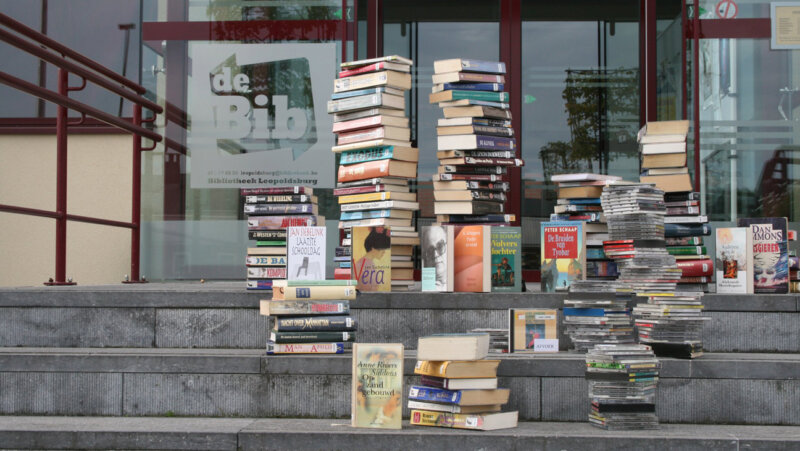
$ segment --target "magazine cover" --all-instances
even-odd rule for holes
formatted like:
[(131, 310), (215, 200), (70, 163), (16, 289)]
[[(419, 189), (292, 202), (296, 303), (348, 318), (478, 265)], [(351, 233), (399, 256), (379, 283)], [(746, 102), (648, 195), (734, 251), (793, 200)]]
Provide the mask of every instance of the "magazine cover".
[(788, 293), (789, 276), (788, 259), (787, 218), (740, 218), (737, 223), (741, 227), (750, 227), (753, 237), (753, 269), (754, 293)]
[(351, 423), (352, 427), (401, 429), (403, 396), (403, 365), (404, 349), (402, 344), (377, 344), (355, 343), (353, 347), (351, 407)]
[(288, 227), (287, 232), (287, 253), (288, 267), (287, 280), (326, 280), (326, 227)]
[(352, 274), (357, 283), (357, 289), (361, 291), (391, 291), (391, 241), (389, 228), (380, 226), (373, 226), (369, 227), (352, 227), (352, 255), (353, 259)]
[(561, 221), (557, 222), (541, 222), (541, 292), (567, 291), (572, 280), (585, 280), (585, 231), (583, 221)]

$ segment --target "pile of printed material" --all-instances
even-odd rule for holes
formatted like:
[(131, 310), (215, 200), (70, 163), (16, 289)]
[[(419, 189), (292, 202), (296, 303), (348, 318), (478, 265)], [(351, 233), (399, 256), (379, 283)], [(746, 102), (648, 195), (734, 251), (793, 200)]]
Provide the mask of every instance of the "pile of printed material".
[(569, 294), (565, 300), (563, 309), (565, 332), (570, 338), (574, 349), (580, 352), (585, 352), (597, 344), (630, 344), (635, 343), (633, 324), (630, 310), (628, 306), (631, 298), (631, 293), (625, 286), (614, 281), (594, 280), (577, 280), (570, 283)]
[(609, 430), (658, 429), (658, 418), (655, 413), (655, 402), (660, 363), (649, 346), (640, 344), (631, 345), (596, 345), (586, 355), (586, 368), (585, 377), (588, 382), (591, 405), (589, 416), (589, 424)]
[(650, 184), (629, 184), (604, 187), (602, 202), (609, 226), (609, 241), (604, 242), (604, 252), (611, 258), (617, 260), (620, 274), (619, 282), (630, 287), (636, 299), (648, 301), (633, 308), (633, 314), (637, 325), (641, 327), (638, 341), (650, 344), (657, 355), (687, 358), (695, 357), (702, 353), (701, 337), (703, 320), (699, 292), (675, 292), (677, 283), (681, 277), (681, 271), (676, 264), (675, 257), (667, 252), (664, 236), (664, 216), (666, 212), (663, 197), (663, 191)]
[[(328, 104), (328, 113), (333, 115), (333, 131), (337, 137), (337, 144), (331, 150), (340, 155), (336, 189), (332, 193), (337, 197), (341, 210), (339, 228), (343, 230), (342, 249), (352, 243), (351, 228), (357, 226), (379, 226), (391, 228), (392, 244), (392, 289), (409, 289), (413, 284), (412, 248), (419, 244), (419, 236), (413, 224), (413, 212), (419, 209), (416, 193), (410, 192), (409, 181), (417, 177), (418, 149), (411, 146), (405, 98), (406, 93), (411, 87), (411, 60), (395, 55), (372, 59), (342, 63), (338, 77), (334, 82), (334, 94)], [(352, 270), (344, 260), (346, 251), (337, 248), (337, 267), (334, 274), (340, 279), (349, 278)]]

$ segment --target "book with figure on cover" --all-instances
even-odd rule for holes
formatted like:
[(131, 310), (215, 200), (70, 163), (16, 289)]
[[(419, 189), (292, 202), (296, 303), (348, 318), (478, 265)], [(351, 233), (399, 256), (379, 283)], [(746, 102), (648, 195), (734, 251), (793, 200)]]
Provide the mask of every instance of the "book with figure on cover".
[(788, 293), (789, 281), (789, 267), (787, 225), (787, 218), (740, 218), (737, 226), (750, 228), (753, 236), (753, 267), (754, 293)]
[(541, 291), (546, 292), (567, 291), (572, 280), (585, 280), (585, 264), (586, 240), (584, 223), (580, 221), (562, 221), (558, 222), (541, 222)]
[[(516, 353), (528, 353), (535, 352), (535, 345), (537, 340), (558, 340), (558, 314), (557, 310), (547, 309), (509, 309), (509, 323), (510, 329), (509, 334), (510, 346), (509, 351)], [(554, 349), (540, 352), (558, 352), (557, 344)]]
[(522, 274), (521, 257), (522, 233), (520, 227), (491, 227), (491, 292), (522, 292)]
[(421, 231), (421, 291), (448, 292), (454, 291), (454, 255), (452, 248), (454, 239), (452, 226), (434, 225), (423, 227)]
[(716, 228), (716, 257), (715, 261), (717, 293), (753, 293), (753, 257), (752, 230), (747, 227)]
[(326, 276), (326, 227), (289, 227), (287, 231), (287, 278), (291, 280), (325, 280)]
[(402, 344), (377, 344), (355, 343), (353, 347), (351, 405), (351, 427), (375, 428), (401, 429), (402, 412), (404, 348)]
[(357, 283), (357, 288), (361, 291), (391, 291), (391, 237), (389, 227), (373, 226), (371, 227), (353, 227), (351, 232), (353, 237), (352, 256), (352, 274)]

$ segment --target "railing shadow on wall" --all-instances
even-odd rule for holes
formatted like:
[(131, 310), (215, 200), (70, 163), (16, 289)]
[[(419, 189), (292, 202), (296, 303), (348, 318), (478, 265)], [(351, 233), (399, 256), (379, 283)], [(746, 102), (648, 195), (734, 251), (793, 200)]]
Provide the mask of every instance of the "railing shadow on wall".
[[(146, 89), (85, 56), (30, 28), (4, 14), (0, 14), (0, 39), (23, 52), (58, 67), (58, 91), (53, 91), (0, 71), (0, 83), (18, 90), (57, 104), (56, 129), (56, 211), (52, 211), (0, 204), (0, 212), (4, 212), (51, 218), (56, 220), (55, 253), (55, 277), (47, 281), (44, 285), (75, 285), (74, 281), (66, 279), (66, 239), (67, 221), (73, 221), (131, 229), (131, 264), (130, 277), (123, 283), (135, 283), (146, 282), (139, 274), (140, 254), (141, 168), (141, 152), (154, 149), (156, 143), (162, 141), (162, 135), (141, 126), (155, 121), (156, 115), (163, 112), (162, 107), (142, 96)], [(69, 214), (67, 210), (67, 126), (82, 124), (88, 116), (133, 134), (132, 198), (131, 221), (126, 222)], [(88, 81), (134, 103), (132, 122), (69, 98), (69, 92), (84, 89)], [(71, 72), (82, 79), (82, 85), (75, 87), (68, 86), (68, 76)], [(81, 120), (68, 122), (67, 113), (68, 108), (81, 113)], [(142, 119), (143, 107), (155, 113), (148, 119)], [(142, 148), (142, 138), (151, 139), (153, 143), (152, 147)]]

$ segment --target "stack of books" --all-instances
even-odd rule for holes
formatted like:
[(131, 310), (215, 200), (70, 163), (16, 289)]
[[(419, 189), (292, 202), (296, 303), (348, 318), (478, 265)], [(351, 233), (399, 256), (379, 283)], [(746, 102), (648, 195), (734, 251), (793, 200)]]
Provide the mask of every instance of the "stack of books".
[(702, 333), (704, 322), (711, 318), (702, 316), (703, 305), (700, 299), (703, 293), (693, 292), (677, 292), (648, 296), (647, 303), (637, 305), (633, 310), (640, 343), (648, 344), (658, 356), (682, 358), (694, 358), (703, 354)]
[(256, 247), (248, 247), (246, 261), (247, 280), (246, 284), (247, 290), (271, 290), (274, 280), (286, 279), (287, 260), (286, 255), (286, 228), (325, 225), (325, 218), (318, 215), (317, 199), (311, 187), (299, 186), (289, 187), (253, 188), (240, 190), (244, 200), (244, 213), (247, 218), (248, 238), (256, 242)]
[(275, 281), (271, 300), (260, 300), (260, 314), (268, 316), (272, 326), (267, 346), (267, 354), (290, 354), (343, 353), (347, 345), (355, 341), (356, 321), (350, 314), (350, 301), (356, 298), (355, 282), (338, 280), (306, 281)]
[[(339, 280), (351, 280), (352, 254), (352, 249), (349, 243), (345, 245), (335, 247), (335, 251), (334, 262), (335, 266), (334, 271), (334, 279)], [(342, 241), (349, 240), (352, 238), (342, 238)]]
[(667, 232), (667, 250), (681, 263), (681, 267), (692, 268), (679, 281), (680, 289), (707, 292), (713, 269), (711, 265), (707, 265), (708, 271), (695, 270), (711, 262), (703, 237), (709, 235), (710, 231), (706, 225), (709, 219), (701, 213), (699, 193), (692, 191), (693, 187), (687, 164), (686, 139), (689, 129), (689, 121), (661, 121), (647, 123), (640, 131), (638, 137), (640, 146), (642, 174), (639, 180), (643, 183), (651, 183), (665, 192), (666, 214), (664, 221), (670, 230), (680, 231), (680, 236)]
[(479, 328), (468, 331), (472, 334), (489, 334), (490, 338), (489, 345), (489, 353), (505, 353), (509, 352), (509, 329)]
[[(407, 261), (398, 265), (398, 272), (392, 272), (392, 283), (407, 288), (413, 284), (410, 248), (419, 244), (419, 236), (412, 224), (413, 212), (419, 209), (416, 193), (410, 192), (409, 181), (417, 177), (418, 149), (412, 147), (405, 100), (406, 93), (411, 87), (410, 67), (414, 64), (411, 60), (397, 56), (388, 56), (374, 59), (342, 63), (338, 78), (334, 83), (334, 94), (328, 104), (328, 112), (333, 114), (333, 131), (337, 136), (337, 145), (331, 149), (340, 156), (337, 187), (334, 191), (341, 208), (339, 228), (346, 231), (355, 226), (374, 226), (391, 227), (394, 244), (401, 247), (392, 250), (392, 255), (407, 257)], [(338, 274), (343, 278), (348, 269), (340, 264)]]
[(608, 239), (608, 230), (600, 199), (604, 185), (620, 181), (622, 177), (587, 173), (575, 173), (573, 174), (560, 174), (554, 176), (550, 179), (558, 185), (558, 197), (554, 212), (550, 217), (550, 221), (582, 221), (586, 232), (585, 279), (612, 280), (618, 276), (616, 264), (604, 254), (602, 242)]
[(635, 342), (633, 322), (628, 305), (631, 299), (631, 293), (625, 286), (614, 281), (584, 280), (577, 280), (570, 284), (568, 297), (564, 300), (563, 309), (565, 332), (572, 342), (572, 349), (582, 352), (586, 352), (597, 344), (630, 344)]
[(421, 376), (421, 384), (410, 386), (409, 393), (410, 424), (415, 425), (448, 427), (465, 429), (490, 430), (517, 427), (518, 412), (500, 412), (502, 405), (508, 402), (510, 389), (497, 389), (497, 370), (500, 360), (484, 360), (488, 356), (490, 339), (488, 334), (443, 334), (419, 338), (417, 355), (418, 359), (414, 372)]
[(437, 174), (433, 176), (434, 211), (440, 224), (473, 223), (508, 225), (515, 219), (504, 215), (509, 187), (507, 175), (509, 168), (522, 167), (523, 161), (516, 158), (517, 151), (509, 106), (509, 95), (504, 89), (506, 67), (504, 63), (461, 59), (434, 61), (433, 90), (428, 99), (443, 109), (444, 119), (439, 119), (437, 130), (437, 157), (440, 163)]
[(588, 382), (591, 405), (589, 416), (589, 424), (609, 430), (658, 429), (658, 418), (655, 413), (656, 391), (660, 367), (660, 363), (649, 346), (638, 344), (632, 345), (597, 345), (587, 353), (585, 378)]

